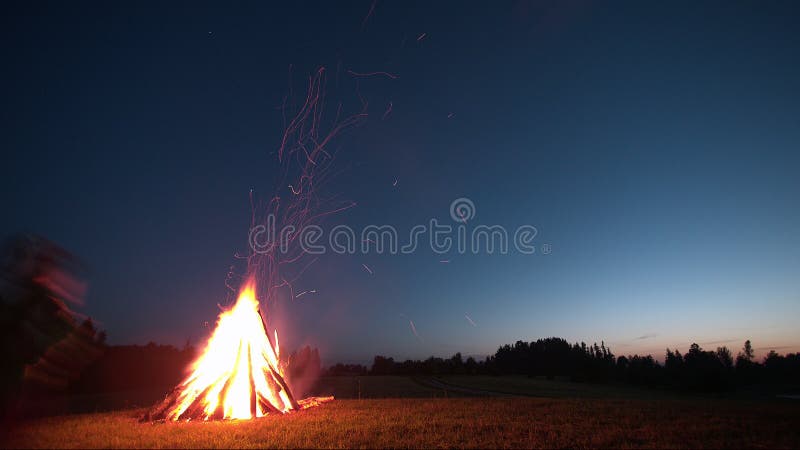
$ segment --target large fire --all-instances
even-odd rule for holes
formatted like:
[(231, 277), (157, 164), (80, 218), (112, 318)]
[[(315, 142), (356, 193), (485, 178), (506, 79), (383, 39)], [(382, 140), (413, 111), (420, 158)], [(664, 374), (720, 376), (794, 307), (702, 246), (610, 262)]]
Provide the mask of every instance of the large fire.
[[(305, 264), (299, 263), (309, 254), (293, 233), (280, 247), (279, 253), (271, 239), (264, 246), (256, 237), (271, 226), (302, 231), (325, 217), (354, 207), (356, 203), (319, 197), (319, 188), (330, 175), (328, 171), (334, 159), (326, 148), (341, 131), (365, 122), (367, 105), (360, 96), (364, 110), (349, 116), (342, 116), (341, 101), (334, 117), (325, 116), (325, 68), (321, 67), (309, 77), (305, 100), (293, 103), (287, 95), (282, 110), (286, 125), (277, 154), (281, 176), (275, 193), (266, 203), (254, 201), (253, 190), (250, 194), (252, 213), (249, 238), (251, 251), (247, 258), (247, 271), (253, 275), (243, 286), (233, 307), (221, 313), (216, 327), (205, 348), (191, 368), (191, 374), (164, 399), (144, 416), (143, 420), (172, 420), (253, 419), (273, 413), (284, 413), (307, 408), (329, 400), (334, 397), (313, 397), (296, 401), (286, 380), (280, 354), (277, 332), (269, 333), (256, 296), (256, 277), (270, 287), (268, 297), (278, 289), (287, 289), (295, 298), (292, 284), (316, 259)], [(397, 77), (384, 72), (368, 73), (350, 73), (357, 78), (383, 74), (392, 78)], [(293, 104), (302, 105), (296, 110)]]
[(150, 411), (143, 419), (150, 420), (166, 419), (171, 420), (250, 419), (264, 416), (270, 413), (284, 413), (310, 407), (333, 399), (333, 397), (314, 397), (296, 401), (286, 381), (283, 364), (280, 357), (277, 329), (274, 334), (274, 341), (271, 341), (256, 296), (255, 282), (252, 277), (244, 286), (232, 308), (221, 313), (215, 329), (203, 352), (192, 365), (192, 372), (165, 400)]

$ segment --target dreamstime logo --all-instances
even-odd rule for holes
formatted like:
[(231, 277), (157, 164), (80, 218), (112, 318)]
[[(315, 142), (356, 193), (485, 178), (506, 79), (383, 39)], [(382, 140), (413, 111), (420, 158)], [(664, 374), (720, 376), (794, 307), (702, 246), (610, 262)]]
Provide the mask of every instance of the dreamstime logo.
[(450, 214), (453, 220), (457, 222), (465, 222), (474, 219), (476, 211), (474, 203), (470, 199), (462, 197), (453, 201), (450, 206)]
[[(358, 232), (352, 227), (342, 224), (335, 226), (327, 232), (319, 225), (311, 225), (298, 229), (291, 225), (277, 229), (275, 216), (270, 214), (265, 223), (250, 228), (249, 241), (251, 249), (257, 254), (287, 253), (297, 245), (304, 253), (320, 255), (329, 252), (340, 254), (372, 253), (383, 254), (409, 254), (417, 252), (421, 245), (438, 254), (456, 253), (461, 254), (508, 254), (511, 248), (520, 254), (533, 254), (537, 252), (537, 246), (534, 242), (539, 230), (532, 225), (521, 225), (511, 232), (503, 225), (470, 225), (470, 221), (476, 217), (476, 208), (474, 202), (468, 198), (462, 197), (453, 201), (450, 206), (450, 215), (455, 224), (441, 223), (435, 218), (430, 219), (427, 224), (416, 224), (402, 236), (408, 237), (401, 242), (399, 231), (392, 225), (368, 225)], [(552, 244), (546, 243), (538, 247), (541, 254), (552, 253)]]

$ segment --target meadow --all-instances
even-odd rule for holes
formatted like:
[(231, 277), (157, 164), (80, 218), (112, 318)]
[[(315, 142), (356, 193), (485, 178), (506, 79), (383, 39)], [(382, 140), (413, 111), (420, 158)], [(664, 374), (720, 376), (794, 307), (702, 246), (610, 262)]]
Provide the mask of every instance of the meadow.
[(47, 418), (18, 425), (7, 437), (4, 447), (71, 448), (181, 448), (221, 447), (364, 448), (387, 447), (422, 448), (530, 448), (583, 447), (712, 448), (773, 447), (796, 448), (800, 442), (800, 423), (795, 405), (735, 404), (724, 401), (657, 401), (617, 399), (465, 398), (339, 400), (317, 408), (284, 416), (274, 416), (256, 420), (201, 423), (141, 423), (137, 420), (140, 410)]
[[(797, 448), (800, 444), (800, 403), (792, 400), (771, 399), (749, 400), (729, 398), (652, 396), (639, 398), (637, 390), (621, 396), (605, 387), (546, 380), (509, 379), (504, 381), (507, 391), (526, 389), (529, 396), (473, 397), (426, 386), (425, 381), (401, 377), (361, 377), (327, 380), (340, 398), (317, 408), (282, 416), (271, 416), (256, 420), (200, 423), (139, 423), (142, 409), (44, 418), (17, 423), (5, 433), (3, 447), (72, 448), (157, 448), (244, 447), (363, 448), (386, 447), (421, 448), (540, 448), (544, 447), (713, 448), (768, 447)], [(476, 386), (498, 385), (499, 379), (476, 378), (469, 380)], [(465, 381), (457, 379), (443, 379), (448, 385)], [(549, 396), (535, 397), (537, 387)], [(362, 399), (352, 398), (360, 389)]]

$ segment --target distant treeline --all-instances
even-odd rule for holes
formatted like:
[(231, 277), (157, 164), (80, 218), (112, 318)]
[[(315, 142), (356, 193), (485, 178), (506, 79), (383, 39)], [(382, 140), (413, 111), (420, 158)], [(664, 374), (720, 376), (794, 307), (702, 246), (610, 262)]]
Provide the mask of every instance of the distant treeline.
[(742, 349), (735, 358), (727, 347), (720, 347), (712, 351), (703, 350), (698, 344), (692, 344), (688, 352), (682, 355), (678, 350), (667, 349), (663, 365), (649, 355), (615, 356), (604, 343), (589, 345), (582, 343), (571, 344), (562, 338), (553, 337), (530, 342), (518, 341), (513, 345), (505, 345), (481, 362), (469, 356), (465, 361), (459, 352), (447, 359), (432, 357), (425, 360), (408, 360), (401, 362), (382, 356), (375, 356), (371, 369), (359, 364), (337, 364), (328, 368), (324, 373), (329, 376), (352, 375), (439, 375), (462, 374), (515, 375), (565, 377), (575, 381), (608, 382), (619, 382), (656, 387), (667, 387), (703, 391), (721, 391), (733, 389), (737, 386), (765, 383), (773, 384), (796, 383), (800, 378), (800, 354), (781, 355), (772, 351), (760, 362), (756, 362), (750, 340), (746, 341)]
[(159, 345), (151, 342), (146, 345), (129, 345), (103, 346), (102, 353), (81, 375), (71, 387), (73, 393), (100, 393), (159, 388), (169, 388), (180, 382), (186, 376), (188, 367), (195, 357), (196, 353), (195, 349), (187, 344), (181, 349), (168, 345)]

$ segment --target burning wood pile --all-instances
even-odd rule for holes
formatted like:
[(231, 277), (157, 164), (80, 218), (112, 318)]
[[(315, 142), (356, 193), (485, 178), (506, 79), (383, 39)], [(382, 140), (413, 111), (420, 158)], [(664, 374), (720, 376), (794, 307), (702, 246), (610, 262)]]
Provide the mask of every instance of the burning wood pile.
[(251, 279), (242, 290), (234, 306), (230, 309), (221, 313), (216, 327), (205, 349), (192, 366), (192, 373), (159, 404), (154, 407), (142, 417), (142, 421), (168, 420), (179, 421), (233, 419), (251, 419), (275, 413), (285, 413), (315, 406), (334, 399), (331, 397), (314, 397), (298, 400), (294, 397), (286, 380), (280, 357), (277, 330), (274, 335), (274, 340), (270, 338), (255, 295), (255, 282)]

